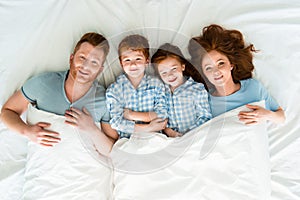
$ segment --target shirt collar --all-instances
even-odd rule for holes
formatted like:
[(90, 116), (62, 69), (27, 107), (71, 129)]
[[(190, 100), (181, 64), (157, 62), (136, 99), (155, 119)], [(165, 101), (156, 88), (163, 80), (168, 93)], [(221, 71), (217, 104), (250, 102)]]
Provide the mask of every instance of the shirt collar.
[[(184, 77), (185, 81), (183, 84), (176, 88), (174, 92), (173, 93), (173, 94), (182, 93), (182, 91), (186, 89), (188, 87), (193, 84), (194, 80), (193, 81), (192, 77)], [(171, 94), (171, 90), (168, 84), (166, 88)]]

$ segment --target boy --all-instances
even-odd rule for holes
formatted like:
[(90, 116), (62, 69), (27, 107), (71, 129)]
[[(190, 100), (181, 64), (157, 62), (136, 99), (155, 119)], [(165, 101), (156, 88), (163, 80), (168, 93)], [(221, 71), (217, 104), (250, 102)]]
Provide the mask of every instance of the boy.
[(125, 137), (129, 138), (132, 133), (139, 132), (149, 132), (160, 131), (165, 128), (167, 111), (165, 101), (165, 91), (162, 82), (155, 78), (145, 74), (145, 70), (149, 62), (149, 47), (148, 40), (144, 37), (140, 35), (131, 35), (124, 38), (119, 44), (118, 51), (120, 63), (124, 71), (124, 74), (122, 74), (117, 78), (116, 82), (110, 85), (106, 92), (107, 104), (111, 117), (110, 123), (112, 128), (117, 130), (120, 138)]

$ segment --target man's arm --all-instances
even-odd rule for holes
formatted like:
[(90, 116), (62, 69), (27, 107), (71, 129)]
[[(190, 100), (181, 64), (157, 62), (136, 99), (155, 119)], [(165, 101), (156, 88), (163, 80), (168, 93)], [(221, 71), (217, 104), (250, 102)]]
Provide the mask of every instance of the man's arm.
[(11, 96), (3, 106), (1, 112), (1, 119), (6, 126), (10, 129), (27, 137), (32, 141), (40, 144), (44, 146), (53, 146), (53, 144), (57, 143), (61, 140), (58, 137), (58, 133), (50, 131), (43, 129), (50, 126), (50, 123), (41, 122), (34, 125), (29, 125), (24, 122), (20, 117), (27, 109), (27, 107), (30, 102), (25, 98), (20, 90)]
[(65, 123), (73, 126), (78, 128), (78, 129), (82, 131), (89, 136), (98, 152), (104, 155), (108, 156), (111, 151), (113, 145), (115, 141), (104, 133), (104, 131), (102, 127), (104, 127), (105, 131), (109, 132), (109, 134), (113, 135), (113, 129), (109, 130), (109, 126), (103, 125), (105, 123), (101, 123), (101, 127), (101, 128), (97, 126), (94, 121), (92, 117), (85, 107), (84, 109), (83, 107), (82, 111), (73, 107), (69, 109), (71, 110), (67, 110), (65, 114), (66, 119)]

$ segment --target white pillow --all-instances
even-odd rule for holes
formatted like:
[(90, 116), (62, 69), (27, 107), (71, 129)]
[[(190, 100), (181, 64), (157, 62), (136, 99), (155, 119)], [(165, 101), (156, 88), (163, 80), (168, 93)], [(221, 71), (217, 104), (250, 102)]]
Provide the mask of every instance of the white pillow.
[(80, 199), (110, 199), (112, 186), (112, 172), (110, 162), (108, 159), (102, 158), (101, 160), (95, 157), (91, 152), (92, 150), (82, 143), (80, 133), (77, 129), (64, 123), (65, 118), (60, 116), (36, 109), (30, 105), (28, 108), (27, 120), (29, 124), (34, 124), (38, 122), (46, 122), (51, 123), (51, 127), (49, 129), (60, 133), (61, 141), (60, 143), (53, 147), (44, 147), (29, 141), (28, 148), (28, 154), (25, 173), (25, 181), (23, 199)]
[(252, 126), (246, 126), (239, 121), (237, 116), (238, 112), (247, 108), (241, 107), (213, 119), (186, 134), (180, 138), (168, 138), (160, 134), (150, 133), (146, 134), (135, 134), (129, 139), (121, 139), (115, 145), (112, 152), (112, 157), (115, 168), (114, 183), (115, 181), (114, 196), (115, 199), (137, 199), (141, 200), (146, 199), (197, 199), (214, 200), (218, 199), (227, 200), (239, 200), (243, 199), (252, 200), (270, 199), (270, 169), (268, 151), (268, 140), (266, 131), (266, 127), (264, 123)]

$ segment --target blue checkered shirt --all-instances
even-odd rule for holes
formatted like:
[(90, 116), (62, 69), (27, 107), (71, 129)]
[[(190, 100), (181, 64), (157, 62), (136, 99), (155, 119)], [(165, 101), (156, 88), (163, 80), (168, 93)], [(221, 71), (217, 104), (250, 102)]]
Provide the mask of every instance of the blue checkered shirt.
[(117, 79), (116, 82), (110, 85), (106, 92), (106, 100), (108, 109), (110, 113), (111, 118), (110, 123), (112, 127), (117, 130), (121, 138), (125, 137), (129, 138), (134, 131), (134, 127), (136, 122), (124, 119), (123, 114), (125, 108), (129, 109), (133, 111), (146, 112), (155, 111), (159, 118), (167, 119), (167, 109), (165, 99), (165, 89), (163, 83), (157, 78), (146, 75), (145, 74), (143, 78), (137, 89), (134, 88), (125, 74), (121, 74)]
[(168, 109), (168, 122), (167, 127), (172, 129), (183, 134), (190, 130), (199, 126), (212, 118), (212, 116), (208, 100), (208, 94), (204, 87), (202, 83), (195, 82), (191, 77), (185, 81), (186, 82), (177, 88), (176, 88), (173, 95), (168, 85), (165, 86), (166, 90), (166, 98)]

